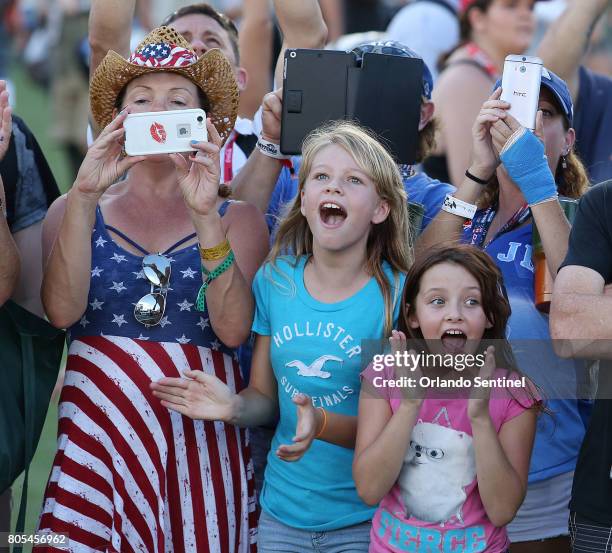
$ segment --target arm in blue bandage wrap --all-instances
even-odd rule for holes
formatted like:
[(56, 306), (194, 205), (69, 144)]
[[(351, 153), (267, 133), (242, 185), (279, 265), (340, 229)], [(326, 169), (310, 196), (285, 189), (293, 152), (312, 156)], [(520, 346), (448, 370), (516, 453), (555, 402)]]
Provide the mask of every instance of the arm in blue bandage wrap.
[(519, 187), (529, 205), (533, 205), (557, 196), (557, 188), (552, 174), (548, 165), (543, 144), (535, 135), (523, 128), (521, 134), (511, 137), (500, 153), (500, 158), (509, 176)]

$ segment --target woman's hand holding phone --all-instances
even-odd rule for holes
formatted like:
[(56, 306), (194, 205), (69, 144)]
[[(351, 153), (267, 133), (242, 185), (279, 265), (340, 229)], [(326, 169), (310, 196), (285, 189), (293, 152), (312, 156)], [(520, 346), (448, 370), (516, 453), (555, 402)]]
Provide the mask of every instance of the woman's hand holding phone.
[[(523, 128), (516, 118), (513, 117), (510, 113), (506, 113), (506, 117), (502, 120), (497, 121), (491, 125), (490, 132), (493, 146), (497, 156), (511, 145), (507, 143), (516, 135), (523, 132)], [(538, 110), (536, 114), (536, 120), (535, 129), (533, 133), (543, 144), (544, 142), (543, 117), (542, 111)]]
[(499, 155), (499, 151), (495, 146), (491, 132), (493, 125), (497, 124), (501, 125), (508, 116), (508, 111), (510, 104), (504, 101), (500, 100), (501, 92), (501, 88), (497, 88), (484, 103), (474, 123), (472, 130), (473, 145), (472, 148), (472, 161), (470, 167), (470, 172), (479, 178), (486, 180), (491, 178), (500, 162)]
[(191, 211), (200, 216), (206, 216), (212, 213), (216, 213), (216, 205), (220, 180), (220, 153), (222, 142), (221, 138), (211, 120), (207, 118), (206, 122), (209, 142), (200, 141), (190, 143), (197, 150), (188, 157), (177, 153), (169, 154), (177, 169), (178, 183), (182, 191), (186, 205)]
[(546, 156), (546, 151), (543, 141), (542, 112), (538, 112), (536, 119), (536, 129), (535, 134), (521, 126), (517, 120), (508, 116), (504, 125), (493, 125), (491, 133), (496, 148), (500, 148), (499, 156), (509, 177), (521, 190), (525, 199), (530, 206), (557, 199), (557, 186)]
[(499, 153), (500, 158), (508, 175), (520, 189), (528, 205), (532, 206), (557, 198), (557, 187), (545, 153), (542, 112), (538, 110), (536, 118), (536, 129), (533, 133), (524, 127), (513, 117), (508, 114), (504, 122), (498, 122), (492, 126), (491, 131), (494, 146)]
[(129, 108), (125, 108), (107, 125), (89, 148), (78, 172), (73, 189), (97, 202), (106, 190), (122, 176), (125, 172), (138, 163), (146, 159), (146, 156), (139, 156), (127, 157), (123, 155), (123, 148), (125, 137), (125, 131), (123, 123), (129, 112)]

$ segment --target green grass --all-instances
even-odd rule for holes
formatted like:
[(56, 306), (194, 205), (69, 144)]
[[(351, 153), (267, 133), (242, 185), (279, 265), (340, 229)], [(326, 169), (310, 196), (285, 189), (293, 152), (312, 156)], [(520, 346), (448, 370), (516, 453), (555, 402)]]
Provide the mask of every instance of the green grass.
[[(30, 471), (28, 483), (27, 506), (27, 511), (25, 529), (25, 533), (33, 533), (37, 526), (45, 488), (56, 449), (57, 415), (57, 397), (50, 404), (42, 434), (33, 460), (30, 466)], [(23, 475), (14, 484), (12, 489), (13, 497), (12, 524), (10, 530), (14, 530), (18, 513), (23, 479)]]
[(23, 119), (34, 134), (44, 153), (62, 192), (67, 191), (72, 183), (69, 166), (65, 154), (51, 136), (52, 112), (49, 94), (30, 80), (25, 72), (16, 66), (11, 72), (11, 79), (15, 87), (15, 98), (16, 102), (15, 113)]
[[(16, 106), (15, 113), (23, 118), (36, 137), (48, 161), (60, 188), (64, 192), (71, 186), (70, 170), (65, 155), (51, 137), (49, 132), (52, 118), (49, 95), (29, 80), (24, 72), (16, 68), (10, 75), (15, 86)], [(44, 491), (56, 449), (57, 415), (57, 397), (50, 405), (45, 424), (38, 447), (30, 468), (28, 491), (28, 504), (25, 531), (31, 534), (36, 528), (42, 503)], [(21, 495), (22, 477), (20, 477), (13, 486), (13, 496), (12, 529), (14, 529)]]

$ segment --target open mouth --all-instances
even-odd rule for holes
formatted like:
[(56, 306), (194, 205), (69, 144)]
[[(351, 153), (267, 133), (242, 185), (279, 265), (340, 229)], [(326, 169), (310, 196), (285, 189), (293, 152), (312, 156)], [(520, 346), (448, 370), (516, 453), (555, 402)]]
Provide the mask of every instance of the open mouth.
[(341, 206), (333, 202), (324, 202), (319, 207), (319, 214), (324, 225), (331, 228), (336, 228), (342, 225), (347, 216), (346, 210)]
[(444, 348), (451, 353), (456, 353), (464, 351), (467, 340), (467, 336), (461, 330), (455, 329), (451, 329), (444, 332), (441, 338), (441, 341)]

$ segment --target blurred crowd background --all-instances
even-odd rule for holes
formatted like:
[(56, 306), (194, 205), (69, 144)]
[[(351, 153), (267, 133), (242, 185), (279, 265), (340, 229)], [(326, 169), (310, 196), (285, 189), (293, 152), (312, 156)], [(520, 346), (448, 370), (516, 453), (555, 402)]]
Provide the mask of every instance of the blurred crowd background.
[[(0, 77), (9, 79), (12, 102), (17, 114), (23, 117), (39, 140), (63, 191), (69, 188), (86, 146), (87, 86), (89, 48), (87, 38), (89, 0), (0, 0)], [(328, 42), (342, 49), (345, 44), (353, 44), (355, 40), (347, 41), (343, 36), (358, 33), (405, 42), (411, 32), (401, 11), (416, 0), (319, 0), (329, 32)], [(134, 44), (173, 11), (192, 2), (188, 0), (137, 0), (133, 36)], [(608, 17), (601, 20), (594, 32), (586, 65), (596, 71), (608, 75), (612, 74), (612, 14), (608, 10)], [(538, 32), (532, 46), (533, 54), (548, 24), (563, 11), (567, 0), (554, 0), (550, 2), (537, 3), (535, 8), (538, 21)], [(250, 1), (258, 8), (265, 8), (265, 2), (250, 0), (211, 0), (210, 4), (230, 17), (240, 26), (242, 16)], [(272, 36), (274, 53), (280, 48), (280, 33), (275, 27)], [(266, 15), (274, 25), (274, 16), (271, 4)], [(425, 57), (429, 67), (436, 67)], [(270, 87), (272, 80), (272, 64), (270, 70)], [(458, 0), (442, 0), (452, 4)]]
[[(0, 78), (8, 80), (14, 112), (23, 118), (36, 136), (63, 192), (70, 188), (87, 146), (86, 134), (88, 111), (88, 28), (89, 0), (0, 0)], [(328, 42), (341, 49), (356, 42), (343, 37), (348, 34), (368, 32), (368, 37), (385, 38), (401, 41), (410, 34), (410, 29), (402, 25), (402, 12), (413, 0), (319, 0), (329, 32)], [(26, 532), (34, 531), (44, 488), (55, 449), (57, 402), (56, 397), (49, 411), (45, 428), (31, 471)], [(165, 16), (194, 0), (137, 0), (133, 34), (134, 45), (151, 29), (160, 24)], [(599, 73), (612, 75), (612, 9), (598, 24), (592, 36), (590, 50), (584, 64)], [(275, 26), (271, 1), (266, 13), (266, 0), (210, 0), (209, 3), (232, 18), (239, 27), (245, 10), (252, 1), (264, 12), (259, 15)], [(536, 3), (538, 33), (529, 53), (535, 53), (538, 42), (548, 26), (565, 8), (565, 0)], [(281, 43), (279, 30), (275, 30), (269, 35), (262, 35), (262, 41), (273, 41), (273, 54), (277, 53)], [(272, 88), (273, 66), (271, 62), (269, 80)], [(20, 484), (16, 483), (14, 494), (18, 497)], [(269, 51), (269, 44), (262, 44), (263, 50)]]

